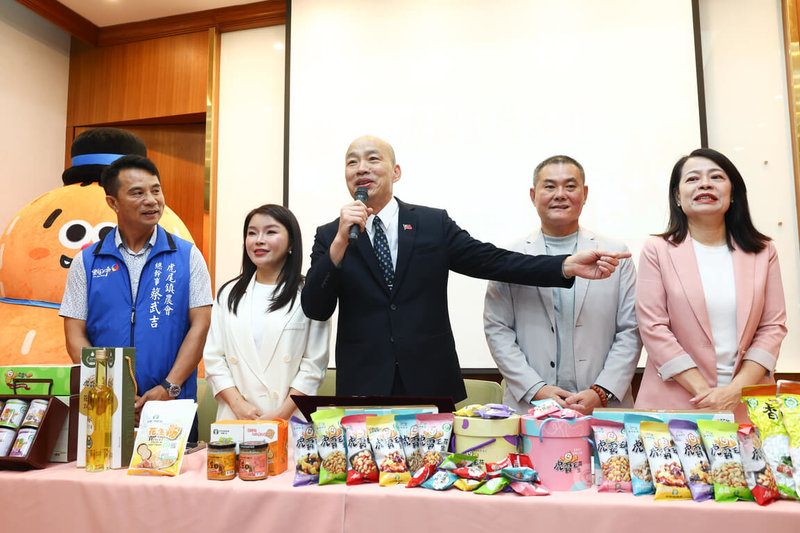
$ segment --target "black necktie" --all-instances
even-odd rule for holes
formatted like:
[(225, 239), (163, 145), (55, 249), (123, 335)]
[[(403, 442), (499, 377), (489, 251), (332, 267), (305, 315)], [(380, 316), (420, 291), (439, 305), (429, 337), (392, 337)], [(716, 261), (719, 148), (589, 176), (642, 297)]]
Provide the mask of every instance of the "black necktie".
[(382, 273), (387, 286), (391, 290), (393, 286), (395, 275), (390, 251), (387, 238), (383, 228), (381, 220), (376, 216), (373, 221), (374, 236), (373, 245), (379, 264)]

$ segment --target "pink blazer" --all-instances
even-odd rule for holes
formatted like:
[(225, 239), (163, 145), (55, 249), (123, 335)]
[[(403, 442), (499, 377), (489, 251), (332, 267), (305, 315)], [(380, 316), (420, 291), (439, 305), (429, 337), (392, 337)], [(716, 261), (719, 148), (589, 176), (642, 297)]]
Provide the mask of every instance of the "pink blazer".
[[(635, 408), (658, 409), (692, 409), (689, 393), (671, 377), (695, 365), (709, 384), (717, 385), (716, 357), (699, 269), (690, 236), (676, 247), (660, 237), (653, 237), (646, 242), (641, 252), (636, 295), (637, 319), (647, 358), (644, 374), (635, 403)], [(755, 254), (734, 249), (733, 256), (737, 311), (738, 354), (734, 372), (735, 376), (743, 359), (750, 359), (766, 368), (763, 382), (771, 382), (781, 343), (786, 334), (784, 297), (779, 264), (774, 244), (770, 241), (765, 249)], [(746, 420), (746, 410), (743, 404), (736, 410), (737, 420)]]

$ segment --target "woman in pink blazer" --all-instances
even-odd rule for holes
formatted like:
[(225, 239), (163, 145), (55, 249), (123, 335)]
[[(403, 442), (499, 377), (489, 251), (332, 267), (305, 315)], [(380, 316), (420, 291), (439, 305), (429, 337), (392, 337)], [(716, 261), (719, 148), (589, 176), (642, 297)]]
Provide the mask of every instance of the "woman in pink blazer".
[(774, 245), (769, 238), (755, 229), (750, 217), (745, 185), (740, 173), (727, 157), (711, 149), (698, 149), (678, 161), (672, 171), (669, 189), (670, 222), (667, 231), (648, 240), (641, 253), (636, 294), (637, 320), (647, 356), (645, 371), (635, 403), (635, 408), (733, 410), (738, 420), (746, 420), (746, 411), (740, 401), (741, 387), (771, 381), (782, 340), (786, 334), (784, 298), (778, 259)]

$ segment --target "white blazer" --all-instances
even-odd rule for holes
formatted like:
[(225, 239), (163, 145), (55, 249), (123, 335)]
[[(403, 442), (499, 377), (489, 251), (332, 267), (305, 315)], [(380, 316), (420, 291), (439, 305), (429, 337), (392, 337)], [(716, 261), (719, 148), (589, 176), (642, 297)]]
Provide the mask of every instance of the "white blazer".
[[(632, 259), (621, 259), (614, 274), (603, 280), (575, 279), (574, 365), (578, 390), (585, 390), (595, 383), (611, 391), (621, 402), (609, 405), (615, 407), (631, 407), (633, 402), (630, 384), (640, 355), (642, 343), (639, 336), (635, 313), (635, 293), (636, 273)], [(556, 365), (557, 345), (553, 288), (490, 282), (487, 288), (484, 312), (484, 328), (490, 351), (506, 382), (504, 403), (524, 413), (530, 408), (524, 401), (525, 394), (539, 382), (554, 386), (557, 381)], [(579, 228), (577, 250), (598, 249), (613, 251), (628, 251), (624, 243), (599, 236), (584, 228)], [(546, 254), (543, 234), (539, 230), (508, 249), (534, 255)]]
[[(307, 318), (302, 311), (299, 292), (294, 304), (274, 311), (280, 314), (282, 328), (279, 334), (264, 334), (261, 350), (257, 353), (252, 331), (251, 320), (252, 296), (255, 279), (254, 275), (234, 314), (228, 310), (227, 302), (232, 284), (227, 285), (218, 299), (213, 302), (211, 323), (203, 354), (206, 378), (214, 396), (227, 388), (236, 387), (248, 402), (265, 412), (278, 408), (286, 398), (290, 387), (309, 395), (316, 394), (327, 369), (329, 355), (330, 321), (320, 322)], [(235, 419), (234, 411), (222, 400), (218, 398), (217, 420)]]

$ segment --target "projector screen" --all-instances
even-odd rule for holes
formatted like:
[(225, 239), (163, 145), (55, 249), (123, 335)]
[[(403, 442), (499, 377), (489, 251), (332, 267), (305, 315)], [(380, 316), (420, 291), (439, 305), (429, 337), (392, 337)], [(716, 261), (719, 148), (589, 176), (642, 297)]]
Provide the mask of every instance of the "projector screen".
[[(398, 2), (367, 0), (293, 0), (291, 8), (291, 45), (289, 135), (289, 205), (302, 224), (306, 269), (316, 227), (337, 218), (341, 206), (350, 200), (344, 181), (344, 153), (353, 138), (370, 132), (392, 143), (403, 173), (393, 190), (402, 201), (447, 209), (452, 218), (475, 237), (504, 247), (538, 229), (538, 218), (529, 198), (533, 169), (543, 158), (563, 152), (584, 164), (589, 194), (581, 219), (582, 226), (628, 243), (638, 264), (638, 252), (648, 235), (666, 229), (668, 174), (677, 159), (700, 145), (691, 1), (591, 0), (405, 0)], [(482, 316), (486, 282), (452, 274), (448, 290), (451, 319), (462, 368), (495, 367), (484, 338)]]

